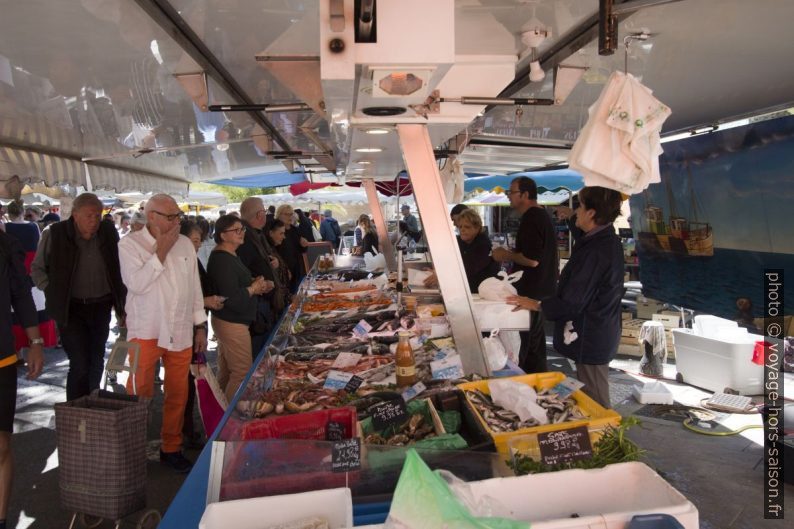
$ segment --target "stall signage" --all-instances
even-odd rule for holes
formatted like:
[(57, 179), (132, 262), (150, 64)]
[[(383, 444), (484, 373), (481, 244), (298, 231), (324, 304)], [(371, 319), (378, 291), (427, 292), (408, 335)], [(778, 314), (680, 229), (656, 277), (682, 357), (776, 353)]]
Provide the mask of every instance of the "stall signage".
[(407, 402), (415, 397), (424, 391), (425, 391), (426, 387), (422, 382), (418, 382), (404, 391), (402, 393), (403, 400)]
[(361, 442), (360, 438), (356, 437), (349, 439), (334, 442), (332, 449), (331, 468), (332, 472), (345, 472), (361, 469)]
[(333, 421), (328, 421), (326, 425), (326, 433), (325, 437), (327, 441), (340, 441), (344, 439), (345, 435), (345, 428), (343, 424), (339, 422)]
[(558, 396), (563, 399), (582, 388), (584, 385), (584, 383), (578, 380), (571, 377), (566, 377), (565, 379), (554, 386), (551, 390), (551, 392), (557, 393)]
[(375, 404), (369, 408), (371, 415), (374, 429), (380, 431), (393, 424), (401, 424), (408, 420), (408, 415), (405, 401), (402, 399), (394, 399)]
[(443, 359), (432, 361), (430, 365), (433, 379), (440, 379), (453, 380), (463, 378), (464, 374), (461, 358), (459, 354), (445, 356)]
[(362, 355), (357, 353), (342, 352), (338, 355), (332, 365), (332, 368), (337, 369), (341, 369), (349, 367), (353, 367), (357, 365)]
[(357, 375), (353, 375), (347, 383), (344, 388), (346, 392), (351, 393), (356, 392), (363, 382), (365, 380)]
[(347, 385), (353, 377), (354, 374), (336, 370), (329, 371), (323, 387), (324, 389), (337, 390), (345, 389)]
[(552, 465), (591, 458), (593, 453), (587, 426), (581, 426), (579, 427), (556, 431), (541, 433), (537, 434), (542, 463), (548, 465)]
[(372, 326), (365, 320), (363, 319), (358, 322), (358, 324), (354, 327), (353, 332), (356, 337), (363, 338), (367, 336), (372, 329)]

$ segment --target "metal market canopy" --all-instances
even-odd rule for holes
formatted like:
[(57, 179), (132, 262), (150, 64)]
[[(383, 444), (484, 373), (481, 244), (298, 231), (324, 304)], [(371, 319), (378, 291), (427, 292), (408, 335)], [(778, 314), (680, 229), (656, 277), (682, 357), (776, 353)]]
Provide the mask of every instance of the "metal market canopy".
[[(283, 193), (264, 195), (257, 195), (263, 202), (267, 206), (272, 205), (277, 206), (283, 204), (289, 204), (296, 208), (312, 207), (324, 204), (353, 205), (367, 205), (368, 201), (366, 193), (364, 189), (344, 186), (345, 187), (333, 187), (328, 190), (324, 189), (320, 190), (311, 190), (305, 193), (295, 196), (290, 193)], [(393, 197), (388, 197), (378, 192), (379, 201), (382, 203), (390, 203), (397, 199)]]

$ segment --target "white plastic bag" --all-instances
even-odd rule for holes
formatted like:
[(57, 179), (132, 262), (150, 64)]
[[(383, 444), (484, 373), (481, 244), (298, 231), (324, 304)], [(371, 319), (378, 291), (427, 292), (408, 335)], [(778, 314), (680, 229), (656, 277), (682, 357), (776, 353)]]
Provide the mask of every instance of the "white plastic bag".
[(483, 339), (483, 344), (487, 361), (491, 371), (497, 371), (504, 368), (508, 360), (508, 356), (502, 343), (499, 337), (499, 329), (493, 329), (489, 336)]
[(519, 361), (520, 348), (521, 344), (521, 340), (519, 331), (500, 331), (499, 338), (503, 345), (508, 358), (510, 360), (517, 364)]
[(546, 410), (537, 403), (537, 394), (531, 386), (510, 380), (502, 380), (496, 379), (488, 381), (488, 385), (491, 396), (494, 403), (504, 408), (517, 414), (522, 421), (526, 421), (533, 417), (536, 420), (542, 425), (547, 425), (549, 421)]
[(523, 271), (519, 271), (509, 275), (505, 271), (500, 271), (497, 277), (490, 277), (481, 282), (478, 288), (478, 292), (481, 298), (490, 301), (504, 301), (510, 296), (518, 294), (513, 284), (522, 278)]
[(374, 271), (383, 269), (384, 271), (386, 268), (386, 261), (384, 255), (381, 253), (374, 255), (368, 252), (364, 255), (365, 269), (367, 271)]

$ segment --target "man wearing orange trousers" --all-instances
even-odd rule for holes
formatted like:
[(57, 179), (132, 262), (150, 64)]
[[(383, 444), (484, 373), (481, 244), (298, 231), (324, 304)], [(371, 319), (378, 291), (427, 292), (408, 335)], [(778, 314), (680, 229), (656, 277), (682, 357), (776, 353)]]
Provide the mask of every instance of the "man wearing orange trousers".
[(124, 237), (119, 244), (119, 256), (122, 278), (128, 289), (126, 304), (127, 339), (140, 345), (140, 354), (137, 372), (127, 383), (128, 392), (152, 398), (156, 362), (161, 358), (165, 369), (163, 419), (161, 434), (160, 462), (179, 472), (188, 472), (192, 465), (182, 454), (182, 431), (187, 393), (187, 381), (192, 352), (205, 352), (207, 343), (207, 327), (195, 250), (189, 239), (179, 233), (181, 213), (175, 201), (169, 195), (155, 195), (146, 202), (144, 212), (147, 222), (145, 228)]

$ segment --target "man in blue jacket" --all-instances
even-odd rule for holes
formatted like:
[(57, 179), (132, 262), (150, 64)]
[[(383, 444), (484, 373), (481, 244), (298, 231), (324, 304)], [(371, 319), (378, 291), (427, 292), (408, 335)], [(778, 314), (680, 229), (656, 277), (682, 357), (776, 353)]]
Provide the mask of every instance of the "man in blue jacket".
[(341, 234), (341, 230), (337, 220), (333, 218), (331, 210), (324, 210), (324, 219), (321, 223), (320, 228), (320, 233), (323, 241), (331, 242), (333, 248), (337, 250)]
[(16, 403), (17, 383), (17, 359), (12, 330), (12, 306), (14, 311), (14, 315), (25, 329), (30, 342), (26, 357), (29, 381), (36, 378), (41, 374), (43, 366), (43, 341), (39, 333), (37, 311), (31, 293), (32, 284), (27, 274), (25, 266), (25, 253), (18, 241), (0, 230), (0, 529), (6, 529), (6, 517), (10, 496), (13, 466), (12, 461), (11, 441)]
[(612, 224), (620, 213), (621, 197), (619, 192), (601, 187), (585, 187), (579, 193), (580, 204), (576, 212), (576, 224), (584, 233), (575, 243), (571, 257), (561, 274), (556, 294), (539, 300), (518, 296), (512, 297), (509, 301), (521, 308), (542, 312), (548, 320), (555, 321), (554, 346), (556, 351), (576, 362), (577, 378), (585, 384), (583, 390), (598, 403), (606, 408), (610, 407), (608, 376), (608, 365), (617, 353), (621, 332), (621, 301), (623, 293), (623, 251), (621, 242)]

